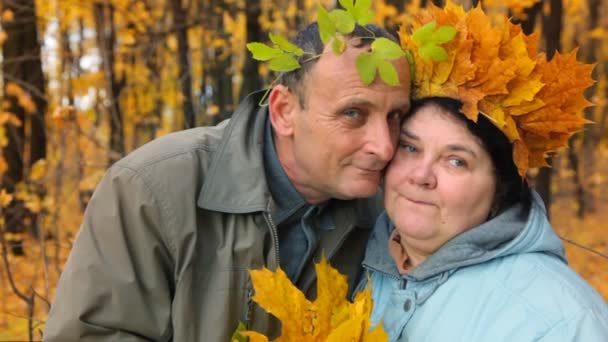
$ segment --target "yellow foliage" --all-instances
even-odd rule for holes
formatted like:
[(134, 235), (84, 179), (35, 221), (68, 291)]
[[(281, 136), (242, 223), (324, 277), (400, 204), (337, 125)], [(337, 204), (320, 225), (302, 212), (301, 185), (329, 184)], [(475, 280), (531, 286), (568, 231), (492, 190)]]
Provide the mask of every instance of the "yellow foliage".
[(5, 111), (0, 113), (0, 125), (10, 124), (14, 126), (19, 127), (22, 125), (22, 121), (13, 113), (11, 112)]
[(12, 22), (14, 19), (14, 13), (12, 10), (8, 9), (7, 9), (3, 11), (2, 14), (1, 18), (2, 22)]
[[(316, 265), (317, 279), (317, 299), (313, 302), (307, 300), (303, 293), (292, 284), (285, 273), (279, 268), (275, 273), (265, 268), (258, 270), (251, 270), (250, 273), (255, 292), (253, 299), (258, 304), (281, 321), (282, 331), (281, 336), (274, 341), (387, 341), (388, 337), (380, 324), (373, 330), (369, 332), (372, 305), (371, 292), (369, 288), (362, 292), (357, 294), (353, 303), (348, 302), (346, 298), (348, 287), (346, 277), (330, 266), (324, 258)], [(268, 341), (267, 336), (251, 331), (247, 331), (240, 334), (250, 337), (250, 341)]]
[(605, 28), (599, 27), (594, 29), (590, 32), (590, 36), (593, 38), (598, 39), (604, 39), (608, 38), (608, 32)]
[(13, 200), (13, 196), (4, 189), (3, 188), (0, 192), (0, 207), (4, 208), (8, 206), (12, 201)]
[(375, 23), (382, 25), (387, 22), (396, 21), (398, 13), (396, 8), (393, 5), (387, 4), (383, 1), (378, 1), (374, 3), (374, 10), (376, 14), (374, 20)]
[[(4, 157), (2, 155), (0, 158), (0, 176), (1, 178), (8, 169), (8, 165)], [(1, 134), (0, 136), (1, 138)]]
[[(0, 147), (4, 147), (8, 145), (9, 142), (7, 134), (6, 129), (4, 126), (0, 126)], [(4, 159), (3, 157), (2, 159)]]
[(7, 95), (13, 96), (17, 99), (18, 105), (24, 109), (26, 113), (31, 114), (36, 113), (36, 106), (28, 93), (20, 86), (13, 82), (9, 82), (6, 86), (5, 90)]
[(45, 159), (40, 159), (35, 162), (32, 166), (30, 171), (30, 175), (29, 179), (32, 181), (36, 182), (42, 180), (42, 178), (46, 175), (48, 163)]

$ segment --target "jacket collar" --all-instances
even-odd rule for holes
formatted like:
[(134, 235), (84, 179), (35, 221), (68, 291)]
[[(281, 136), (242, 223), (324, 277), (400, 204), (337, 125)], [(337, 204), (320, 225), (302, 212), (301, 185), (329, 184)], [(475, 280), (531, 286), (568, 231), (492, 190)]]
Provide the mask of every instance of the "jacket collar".
[(270, 196), (267, 185), (262, 157), (262, 149), (264, 137), (264, 127), (267, 115), (267, 107), (257, 106), (265, 91), (258, 91), (247, 96), (241, 103), (226, 126), (221, 142), (213, 154), (205, 180), (199, 194), (197, 203), (199, 207), (204, 209), (236, 214), (263, 211), (267, 209)]

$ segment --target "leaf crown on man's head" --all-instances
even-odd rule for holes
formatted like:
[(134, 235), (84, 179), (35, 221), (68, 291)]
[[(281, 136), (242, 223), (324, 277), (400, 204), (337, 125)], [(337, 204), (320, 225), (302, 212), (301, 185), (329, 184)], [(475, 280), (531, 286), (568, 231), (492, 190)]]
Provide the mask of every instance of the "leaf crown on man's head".
[[(506, 18), (496, 26), (479, 6), (468, 11), (448, 0), (444, 8), (431, 6), (414, 16), (413, 20), (402, 25), (400, 31), (401, 46), (385, 38), (376, 38), (369, 52), (362, 52), (357, 58), (356, 67), (365, 84), (371, 84), (378, 73), (383, 81), (392, 85), (400, 83), (391, 61), (405, 56), (410, 64), (413, 88), (412, 97), (418, 99), (429, 97), (449, 97), (463, 102), (462, 114), (476, 123), (479, 114), (484, 115), (507, 136), (513, 145), (513, 160), (523, 178), (529, 168), (547, 166), (545, 159), (548, 154), (566, 146), (571, 135), (581, 130), (588, 121), (582, 117), (582, 110), (592, 104), (584, 97), (584, 90), (594, 83), (591, 75), (594, 65), (580, 63), (576, 59), (576, 50), (565, 54), (556, 53), (549, 62), (545, 54), (539, 52), (537, 34), (526, 36), (519, 25), (514, 25)], [(346, 47), (343, 36), (353, 30), (355, 22), (364, 25), (371, 21), (371, 0), (339, 0), (344, 9), (328, 12), (319, 5), (318, 19), (321, 38), (325, 44), (331, 43), (334, 53), (341, 54)], [(283, 39), (279, 41), (271, 34), (274, 48), (255, 43), (247, 45), (256, 59), (269, 61), (270, 69), (280, 71), (294, 70), (301, 66), (290, 59), (289, 54), (296, 55), (305, 53)]]

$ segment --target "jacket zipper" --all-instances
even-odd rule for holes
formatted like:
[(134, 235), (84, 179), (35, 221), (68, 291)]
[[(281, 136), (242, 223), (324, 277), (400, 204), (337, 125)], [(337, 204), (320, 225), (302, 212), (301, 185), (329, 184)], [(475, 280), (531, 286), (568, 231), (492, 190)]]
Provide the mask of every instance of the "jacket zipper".
[(253, 289), (254, 288), (250, 287), (247, 290), (247, 310), (244, 319), (244, 323), (245, 327), (247, 330), (251, 329), (251, 317), (254, 307), (254, 303), (252, 298), (253, 296)]
[[(267, 224), (270, 228), (271, 234), (275, 251), (275, 258), (276, 262), (274, 266), (277, 268), (279, 264), (279, 250), (278, 233), (276, 225), (274, 223), (267, 207), (267, 210), (263, 212), (263, 216)], [(246, 328), (249, 330), (251, 322), (251, 316), (254, 309), (254, 303), (252, 298), (254, 294), (254, 291), (252, 287), (249, 287), (247, 294), (247, 310), (244, 323)]]
[(280, 263), (279, 258), (279, 248), (278, 231), (276, 225), (275, 225), (269, 212), (265, 211), (263, 215), (266, 221), (270, 228), (271, 234), (271, 239), (272, 237), (275, 253), (275, 263), (274, 267), (275, 269), (279, 267)]

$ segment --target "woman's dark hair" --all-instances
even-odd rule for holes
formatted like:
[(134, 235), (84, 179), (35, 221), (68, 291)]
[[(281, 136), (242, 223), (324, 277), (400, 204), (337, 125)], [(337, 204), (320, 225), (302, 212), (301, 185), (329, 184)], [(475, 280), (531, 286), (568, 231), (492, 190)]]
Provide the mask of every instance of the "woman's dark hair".
[(527, 215), (530, 209), (532, 196), (531, 191), (525, 179), (519, 175), (517, 168), (513, 160), (513, 149), (512, 145), (506, 136), (486, 117), (480, 114), (476, 123), (469, 119), (461, 112), (462, 104), (460, 101), (450, 98), (442, 97), (430, 97), (413, 101), (411, 110), (405, 120), (411, 117), (420, 109), (428, 105), (433, 105), (441, 109), (448, 114), (464, 123), (469, 131), (480, 140), (481, 144), (490, 156), (493, 164), (496, 180), (496, 192), (493, 201), (490, 217), (494, 217), (499, 213), (517, 203), (521, 203), (523, 206), (522, 215)]

